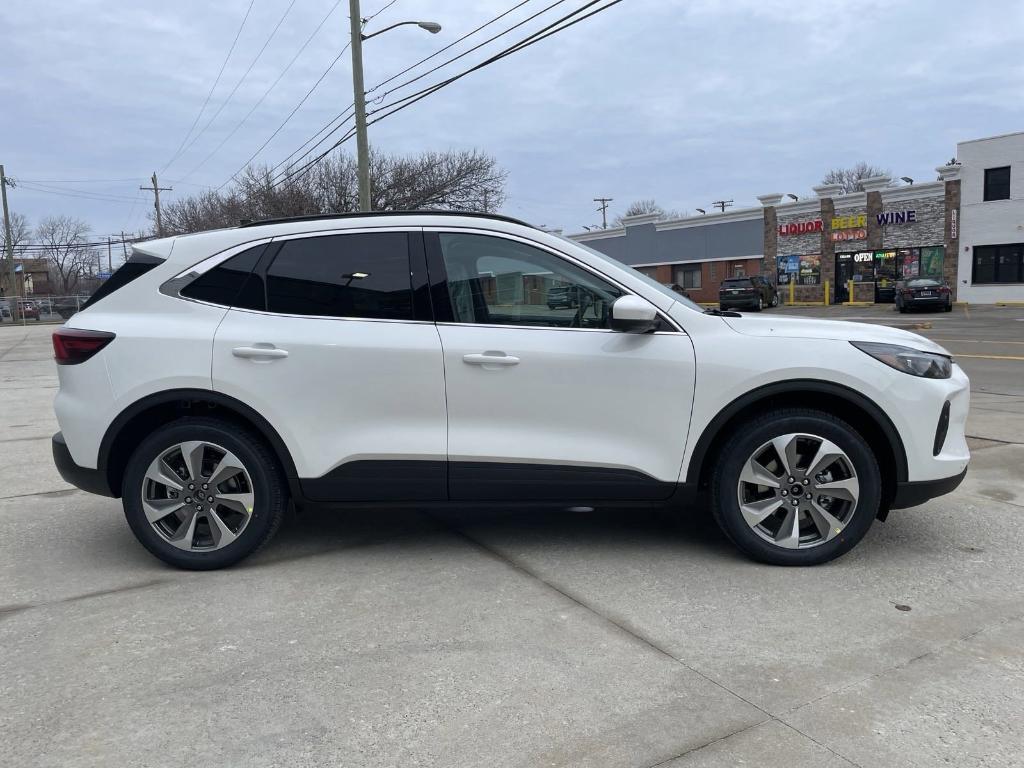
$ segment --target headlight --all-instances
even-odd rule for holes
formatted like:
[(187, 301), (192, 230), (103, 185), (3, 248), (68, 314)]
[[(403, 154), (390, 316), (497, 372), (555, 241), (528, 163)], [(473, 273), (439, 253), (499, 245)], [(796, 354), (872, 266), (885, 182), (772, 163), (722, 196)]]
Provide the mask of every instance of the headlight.
[(902, 372), (915, 376), (936, 379), (949, 379), (952, 373), (952, 361), (950, 357), (940, 354), (925, 352), (898, 345), (868, 342), (849, 342), (854, 346), (878, 360)]

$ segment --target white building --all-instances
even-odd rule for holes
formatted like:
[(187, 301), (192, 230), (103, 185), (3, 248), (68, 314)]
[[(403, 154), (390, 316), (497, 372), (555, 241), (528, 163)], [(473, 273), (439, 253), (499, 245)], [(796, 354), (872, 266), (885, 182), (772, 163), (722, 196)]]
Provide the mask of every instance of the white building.
[(957, 145), (957, 158), (961, 165), (961, 192), (957, 299), (971, 303), (993, 303), (1001, 301), (1024, 301), (1024, 132), (962, 142)]

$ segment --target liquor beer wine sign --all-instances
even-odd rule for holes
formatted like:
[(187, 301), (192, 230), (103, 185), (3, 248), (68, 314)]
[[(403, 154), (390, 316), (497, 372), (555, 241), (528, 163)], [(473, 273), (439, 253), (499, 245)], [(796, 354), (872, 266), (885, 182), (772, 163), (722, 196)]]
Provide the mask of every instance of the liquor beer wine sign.
[[(866, 226), (867, 218), (866, 214), (850, 215), (833, 217), (830, 222), (831, 239), (835, 241), (840, 240), (864, 239), (867, 233)], [(822, 219), (818, 218), (809, 221), (780, 224), (777, 231), (780, 237), (794, 236), (817, 232), (822, 232), (824, 228)], [(885, 227), (893, 225), (912, 224), (918, 221), (915, 209), (888, 211), (876, 214), (876, 220), (879, 227)]]

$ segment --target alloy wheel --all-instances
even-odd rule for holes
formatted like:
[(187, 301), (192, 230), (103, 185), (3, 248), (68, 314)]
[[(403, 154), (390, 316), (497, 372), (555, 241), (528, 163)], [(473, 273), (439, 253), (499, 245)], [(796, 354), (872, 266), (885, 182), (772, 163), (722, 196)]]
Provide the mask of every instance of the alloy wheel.
[(787, 549), (810, 548), (829, 542), (844, 531), (855, 513), (860, 492), (859, 482), (851, 459), (839, 446), (822, 437), (804, 433), (792, 433), (776, 437), (757, 448), (744, 463), (736, 486), (740, 511), (745, 522), (757, 535), (772, 544)]
[(255, 503), (253, 484), (249, 472), (235, 455), (221, 446), (206, 441), (190, 441), (175, 444), (158, 455), (146, 471), (141, 492), (143, 512), (151, 526), (170, 545), (186, 551), (210, 551), (220, 549), (235, 541), (250, 521)]

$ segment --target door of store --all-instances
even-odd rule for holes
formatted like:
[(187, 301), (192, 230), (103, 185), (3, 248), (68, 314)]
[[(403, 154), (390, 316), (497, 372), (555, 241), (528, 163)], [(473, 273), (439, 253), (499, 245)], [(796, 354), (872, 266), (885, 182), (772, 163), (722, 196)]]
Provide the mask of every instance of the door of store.
[(897, 272), (896, 250), (886, 250), (874, 252), (875, 270), (875, 303), (893, 303), (895, 299)]
[(836, 254), (836, 283), (834, 293), (835, 303), (843, 303), (851, 300), (849, 293), (849, 283), (854, 277), (853, 253)]

